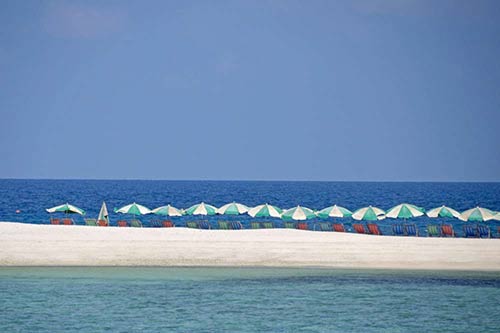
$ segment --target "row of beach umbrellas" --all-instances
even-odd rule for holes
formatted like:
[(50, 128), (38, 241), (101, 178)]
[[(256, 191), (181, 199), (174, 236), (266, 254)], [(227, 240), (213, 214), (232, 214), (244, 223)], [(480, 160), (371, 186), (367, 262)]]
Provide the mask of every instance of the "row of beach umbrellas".
[[(170, 205), (162, 206), (152, 210), (135, 202), (113, 210), (118, 213), (137, 215), (154, 214), (172, 217), (179, 217), (185, 215), (234, 215), (247, 214), (253, 217), (270, 217), (281, 218), (285, 220), (306, 220), (318, 217), (323, 218), (342, 218), (351, 217), (356, 220), (375, 221), (390, 218), (409, 219), (426, 215), (431, 218), (457, 218), (463, 221), (469, 221), (482, 222), (492, 220), (500, 220), (500, 213), (481, 207), (472, 208), (461, 213), (447, 206), (437, 207), (427, 211), (423, 208), (411, 204), (405, 203), (393, 207), (387, 211), (372, 206), (364, 207), (352, 212), (346, 208), (335, 205), (316, 211), (300, 205), (290, 209), (284, 210), (266, 203), (255, 207), (250, 207), (235, 202), (229, 203), (219, 208), (202, 202), (192, 206), (185, 210), (176, 208)], [(69, 204), (65, 204), (48, 209), (47, 212), (52, 213), (56, 212), (73, 213), (84, 215), (85, 211), (75, 206)], [(98, 216), (108, 218), (108, 213), (104, 201)]]

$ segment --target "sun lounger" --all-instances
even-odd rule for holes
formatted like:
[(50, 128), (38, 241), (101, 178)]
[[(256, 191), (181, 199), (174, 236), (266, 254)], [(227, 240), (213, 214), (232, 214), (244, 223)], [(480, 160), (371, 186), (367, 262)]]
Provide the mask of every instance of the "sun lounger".
[(375, 235), (382, 235), (382, 234), (377, 224), (373, 223), (367, 223), (368, 230), (370, 234)]
[(230, 229), (233, 230), (239, 230), (243, 229), (243, 224), (242, 226), (241, 222), (237, 221), (230, 221), (229, 226)]
[(262, 223), (253, 221), (251, 222), (250, 223), (251, 229), (259, 229), (261, 228), (261, 224)]
[(73, 225), (75, 224), (73, 220), (74, 219), (69, 218), (65, 218), (62, 220), (62, 224), (65, 225)]
[(464, 224), (463, 227), (464, 238), (476, 238), (478, 235), (477, 231), (477, 227), (473, 225), (469, 224)]
[(441, 235), (444, 237), (455, 237), (455, 233), (453, 229), (452, 225), (443, 224), (442, 226), (441, 224)]
[(186, 223), (186, 227), (189, 228), (198, 229), (198, 223), (195, 221), (187, 221)]
[(437, 225), (428, 225), (427, 228), (428, 237), (440, 237), (441, 235), (440, 231), (439, 230)]
[(367, 233), (363, 224), (355, 223), (352, 224), (352, 225), (356, 233), (365, 234)]
[(50, 224), (55, 225), (60, 225), (61, 223), (60, 219), (58, 218), (51, 218), (50, 220)]
[(479, 225), (477, 226), (478, 232), (478, 236), (481, 238), (491, 238), (491, 232), (489, 227), (484, 225)]
[(121, 220), (117, 221), (118, 228), (119, 227), (127, 227), (129, 226), (127, 221), (123, 220)]
[(303, 230), (308, 230), (309, 228), (307, 223), (305, 222), (298, 222), (296, 225), (296, 229)]
[(104, 220), (100, 220), (97, 222), (98, 226), (105, 227), (109, 226), (108, 221)]
[(320, 232), (321, 231), (332, 231), (332, 225), (330, 223), (326, 222), (323, 222), (319, 223)]
[(227, 221), (218, 221), (218, 229), (223, 230), (229, 230), (230, 226), (229, 227), (229, 222)]
[(165, 228), (171, 228), (175, 227), (175, 224), (170, 220), (165, 220), (161, 222), (161, 226)]
[(143, 227), (143, 225), (141, 221), (136, 219), (132, 220), (131, 221), (131, 227), (137, 227), (135, 228), (139, 227), (139, 228)]
[(289, 229), (295, 229), (296, 227), (296, 223), (294, 222), (285, 221), (284, 224), (284, 228)]
[(263, 222), (261, 222), (261, 227), (265, 229), (272, 229), (274, 228), (274, 224), (273, 222), (265, 221)]
[(87, 219), (84, 219), (86, 225), (89, 226), (97, 226), (97, 220), (95, 219), (89, 218), (85, 218)]
[(392, 225), (392, 232), (394, 236), (404, 236), (405, 234), (404, 226), (400, 224), (396, 224)]
[(205, 220), (200, 220), (202, 221), (198, 221), (198, 228), (201, 229), (211, 229), (210, 223), (209, 222)]
[(415, 224), (405, 224), (404, 227), (404, 231), (406, 236), (414, 237), (418, 237), (419, 236), (418, 229)]
[(332, 228), (333, 226), (333, 231), (338, 232), (345, 232), (345, 228), (343, 224), (341, 223), (333, 223)]

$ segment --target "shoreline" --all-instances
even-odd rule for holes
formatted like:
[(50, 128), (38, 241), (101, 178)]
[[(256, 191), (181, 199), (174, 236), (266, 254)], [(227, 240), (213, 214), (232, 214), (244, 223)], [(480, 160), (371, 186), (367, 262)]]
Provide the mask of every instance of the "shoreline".
[(306, 268), (314, 269), (333, 268), (337, 269), (474, 271), (500, 272), (500, 239), (428, 238), (362, 235), (358, 234), (280, 229), (238, 230), (201, 230), (182, 228), (130, 228), (44, 225), (8, 222), (0, 222), (0, 267), (118, 267), (236, 267), (249, 268), (253, 267)]

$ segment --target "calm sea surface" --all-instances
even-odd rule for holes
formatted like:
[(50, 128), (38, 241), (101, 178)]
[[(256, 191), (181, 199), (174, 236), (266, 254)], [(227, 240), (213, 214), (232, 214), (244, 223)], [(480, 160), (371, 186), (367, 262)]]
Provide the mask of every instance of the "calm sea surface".
[(500, 332), (500, 275), (496, 273), (361, 271), (349, 270), (226, 268), (1, 268), (0, 273), (0, 332), (249, 332)]
[[(445, 204), (460, 211), (479, 205), (494, 210), (500, 210), (500, 183), (379, 183), (357, 182), (258, 182), (236, 181), (122, 181), (62, 180), (0, 180), (0, 221), (16, 221), (34, 223), (48, 223), (49, 216), (44, 209), (63, 203), (68, 202), (86, 210), (88, 217), (96, 217), (102, 201), (106, 201), (111, 212), (114, 207), (120, 207), (134, 201), (153, 208), (170, 203), (179, 208), (185, 208), (203, 201), (219, 207), (226, 203), (234, 201), (253, 206), (266, 202), (286, 209), (299, 204), (316, 210), (335, 204), (344, 206), (351, 210), (370, 205), (386, 209), (403, 202), (409, 202), (428, 209)], [(459, 235), (463, 224), (455, 219), (430, 219), (422, 217), (411, 221), (419, 226), (421, 234), (425, 234), (425, 226), (430, 223), (452, 223)], [(396, 220), (387, 219), (380, 222), (383, 232), (391, 233), (391, 224)], [(117, 219), (129, 217), (111, 213), (111, 223), (116, 224)], [(192, 216), (173, 219), (179, 225), (183, 225)], [(235, 217), (247, 226), (250, 218), (246, 215)], [(142, 216), (142, 220), (146, 227), (154, 216)], [(220, 216), (208, 218), (214, 227)], [(494, 221), (487, 224), (495, 230), (499, 222)], [(74, 217), (77, 223), (84, 224), (83, 217)], [(310, 220), (311, 228), (318, 221)], [(343, 220), (349, 228), (350, 219)], [(17, 209), (21, 210), (21, 214), (16, 214)]]

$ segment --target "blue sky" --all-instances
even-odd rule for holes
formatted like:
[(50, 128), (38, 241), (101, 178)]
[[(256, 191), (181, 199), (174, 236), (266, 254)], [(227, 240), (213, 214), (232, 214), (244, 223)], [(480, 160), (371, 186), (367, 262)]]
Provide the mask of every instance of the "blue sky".
[(355, 0), (351, 1), (158, 1), (5, 1), (0, 2), (0, 133), (0, 178), (52, 178), (301, 180), (440, 181), (500, 181), (500, 1)]

